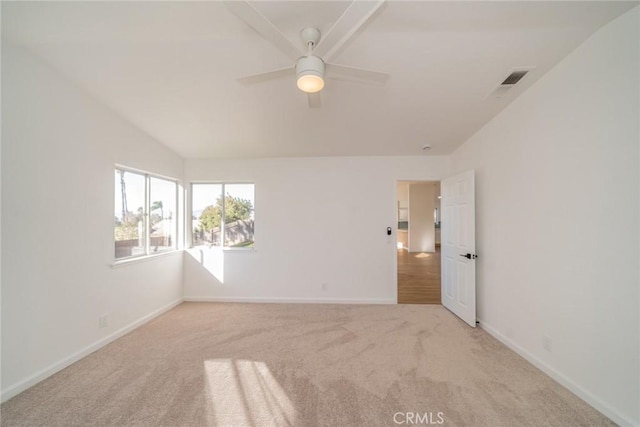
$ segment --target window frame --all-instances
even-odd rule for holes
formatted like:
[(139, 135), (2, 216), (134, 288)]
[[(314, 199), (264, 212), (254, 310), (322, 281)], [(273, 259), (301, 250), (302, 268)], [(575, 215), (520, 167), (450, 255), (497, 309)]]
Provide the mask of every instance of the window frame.
[[(117, 258), (115, 255), (115, 226), (114, 229), (112, 258), (113, 256), (113, 265), (123, 264), (137, 260), (142, 260), (173, 253), (181, 251), (181, 246), (179, 241), (181, 217), (180, 206), (181, 206), (180, 191), (180, 181), (175, 178), (142, 170), (119, 164), (115, 164), (113, 168), (114, 172), (122, 171), (143, 176), (145, 182), (144, 187), (143, 225), (144, 231), (144, 250), (143, 254)], [(152, 203), (150, 199), (151, 195), (151, 178), (157, 179), (170, 182), (175, 185), (175, 224), (173, 228), (173, 244), (171, 248), (154, 252), (150, 252), (151, 244), (150, 209)], [(118, 189), (114, 186), (113, 200), (112, 210), (115, 211), (115, 199)]]
[[(225, 242), (226, 238), (225, 233), (226, 216), (225, 185), (253, 185), (253, 204), (254, 226), (255, 227), (255, 216), (256, 206), (255, 201), (256, 185), (254, 181), (191, 181), (189, 184), (188, 214), (185, 215), (188, 216), (188, 244), (189, 248), (205, 248), (226, 251), (243, 251), (250, 252), (255, 251), (256, 242), (255, 237), (255, 229), (254, 227), (253, 246), (249, 247), (235, 247), (225, 246)], [(223, 196), (221, 224), (221, 236), (220, 241), (223, 243), (219, 246), (203, 244), (199, 245), (194, 245), (193, 222), (193, 185), (221, 185), (221, 193)]]

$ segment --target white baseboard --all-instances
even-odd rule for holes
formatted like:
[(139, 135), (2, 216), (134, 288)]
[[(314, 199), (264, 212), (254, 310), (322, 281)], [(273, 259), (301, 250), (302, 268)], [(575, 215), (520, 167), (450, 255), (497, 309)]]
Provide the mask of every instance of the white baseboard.
[(595, 396), (534, 356), (526, 350), (503, 335), (490, 325), (480, 319), (478, 319), (481, 328), (532, 364), (587, 403), (617, 424), (624, 427), (640, 427), (640, 424), (631, 420), (625, 416), (620, 414)]
[(359, 299), (337, 298), (296, 298), (248, 297), (202, 297), (192, 296), (190, 297), (184, 297), (182, 301), (189, 302), (225, 302), (248, 303), (296, 303), (319, 304), (352, 304), (356, 305), (371, 304), (396, 304), (396, 299)]
[(1, 396), (0, 400), (3, 402), (15, 396), (43, 380), (58, 372), (74, 363), (142, 325), (180, 304), (183, 300), (181, 298), (161, 308), (160, 308), (102, 339), (63, 359), (37, 372), (31, 376), (1, 391)]

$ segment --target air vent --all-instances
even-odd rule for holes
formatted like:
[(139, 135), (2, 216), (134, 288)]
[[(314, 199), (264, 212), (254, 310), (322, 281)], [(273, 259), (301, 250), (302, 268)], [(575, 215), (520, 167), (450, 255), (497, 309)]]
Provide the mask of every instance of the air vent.
[(515, 71), (510, 74), (501, 84), (501, 86), (512, 86), (519, 82), (529, 71), (530, 70), (518, 70), (520, 71)]
[[(499, 99), (509, 94), (514, 87), (519, 82), (530, 72), (535, 70), (535, 66), (520, 66), (518, 67), (512, 68), (508, 75), (505, 77), (503, 77), (502, 83), (498, 84), (491, 91), (488, 95), (489, 98)], [(522, 92), (517, 89), (516, 92)]]

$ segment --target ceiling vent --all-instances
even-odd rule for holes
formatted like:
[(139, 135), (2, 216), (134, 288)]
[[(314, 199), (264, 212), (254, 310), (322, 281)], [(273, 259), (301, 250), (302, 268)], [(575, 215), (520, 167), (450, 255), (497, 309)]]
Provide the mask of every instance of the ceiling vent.
[(530, 70), (519, 70), (511, 72), (509, 75), (501, 84), (501, 86), (512, 86), (518, 83), (529, 71)]
[(536, 67), (531, 66), (529, 67), (520, 67), (512, 69), (506, 77), (502, 79), (502, 82), (495, 87), (488, 95), (489, 98), (501, 98), (505, 95), (519, 82), (531, 71)]

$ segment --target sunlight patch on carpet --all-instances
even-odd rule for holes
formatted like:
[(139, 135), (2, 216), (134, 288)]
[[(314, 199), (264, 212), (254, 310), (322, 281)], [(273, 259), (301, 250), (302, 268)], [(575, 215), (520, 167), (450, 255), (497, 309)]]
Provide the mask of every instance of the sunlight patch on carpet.
[(210, 413), (209, 419), (215, 419), (217, 425), (250, 425), (254, 426), (271, 425), (294, 425), (296, 420), (296, 412), (295, 407), (280, 384), (271, 372), (264, 362), (247, 360), (218, 359), (204, 361), (204, 369), (207, 380), (207, 399), (211, 402), (207, 409)]

